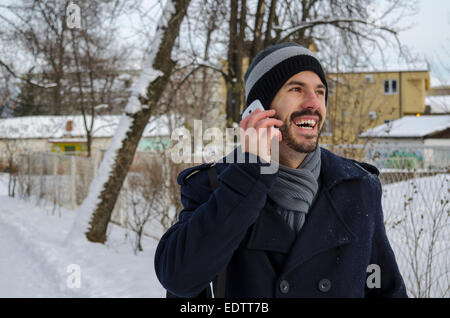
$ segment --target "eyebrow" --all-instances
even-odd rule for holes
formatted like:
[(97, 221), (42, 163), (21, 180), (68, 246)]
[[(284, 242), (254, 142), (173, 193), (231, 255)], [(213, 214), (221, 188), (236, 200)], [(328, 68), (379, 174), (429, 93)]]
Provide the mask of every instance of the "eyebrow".
[[(298, 81), (291, 81), (287, 83), (286, 86), (289, 86), (296, 85), (304, 87), (307, 86), (306, 83)], [(325, 85), (324, 85), (321, 83), (316, 86), (316, 90), (317, 88), (321, 88), (326, 89)]]

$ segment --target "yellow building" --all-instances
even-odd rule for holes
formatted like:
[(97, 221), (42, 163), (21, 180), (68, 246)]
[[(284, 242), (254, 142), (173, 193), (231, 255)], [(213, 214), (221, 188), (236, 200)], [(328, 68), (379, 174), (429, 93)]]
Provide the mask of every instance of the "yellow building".
[(81, 155), (87, 155), (87, 140), (82, 138), (63, 138), (61, 139), (49, 139), (48, 142), (51, 143), (51, 152), (60, 154)]
[(394, 120), (407, 115), (423, 114), (425, 110), (425, 99), (430, 86), (430, 76), (428, 67), (425, 63), (406, 67), (386, 67), (382, 69), (358, 69), (342, 72), (327, 72), (327, 78), (329, 89), (326, 125), (322, 134), (321, 143), (334, 146), (338, 145), (361, 144), (368, 141), (357, 138), (359, 134), (375, 126), (382, 124), (387, 120)]

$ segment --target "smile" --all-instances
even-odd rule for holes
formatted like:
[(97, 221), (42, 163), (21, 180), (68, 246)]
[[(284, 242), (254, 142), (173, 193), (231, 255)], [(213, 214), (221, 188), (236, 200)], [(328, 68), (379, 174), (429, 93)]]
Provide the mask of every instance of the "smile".
[(319, 122), (319, 118), (318, 116), (310, 115), (306, 115), (301, 116), (298, 116), (293, 118), (293, 123), (297, 126), (299, 131), (304, 133), (308, 133), (310, 134), (315, 132)]
[(314, 129), (317, 123), (317, 121), (310, 119), (304, 119), (302, 120), (301, 120), (294, 122), (297, 126), (302, 128), (305, 129), (310, 130)]

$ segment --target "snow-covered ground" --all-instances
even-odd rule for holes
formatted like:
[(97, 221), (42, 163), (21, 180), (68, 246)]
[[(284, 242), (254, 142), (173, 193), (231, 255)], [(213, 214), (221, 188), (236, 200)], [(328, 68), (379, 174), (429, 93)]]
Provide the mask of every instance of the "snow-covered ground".
[(383, 195), (382, 200), (386, 231), (408, 290), (409, 296), (414, 297), (450, 297), (450, 174), (439, 174), (432, 176), (427, 176), (389, 184), (383, 186)]
[[(142, 243), (144, 251), (135, 255), (133, 251), (134, 234), (111, 223), (109, 229), (108, 240), (105, 245), (91, 243), (87, 241), (64, 245), (64, 241), (74, 222), (75, 212), (61, 208), (53, 213), (53, 206), (42, 206), (43, 200), (37, 206), (34, 200), (29, 202), (7, 196), (7, 175), (0, 173), (0, 297), (165, 297), (165, 291), (154, 274), (154, 254), (158, 240), (143, 236)], [(383, 186), (383, 208), (385, 216), (386, 230), (411, 297), (449, 297), (450, 275), (450, 219), (448, 202), (450, 190), (450, 175), (443, 174), (398, 182)], [(78, 280), (73, 268), (79, 268), (81, 288), (71, 288)], [(421, 280), (419, 289), (417, 277)]]
[(64, 240), (73, 224), (75, 213), (69, 210), (62, 209), (60, 213), (52, 213), (50, 208), (36, 206), (33, 202), (26, 202), (17, 198), (7, 197), (7, 175), (0, 175), (0, 297), (165, 297), (165, 291), (156, 277), (154, 270), (154, 254), (157, 244), (156, 240), (146, 237), (141, 240), (144, 251), (135, 255), (132, 247), (133, 234), (120, 227), (113, 225), (109, 227), (108, 241), (105, 245), (86, 242), (75, 245), (64, 245)]

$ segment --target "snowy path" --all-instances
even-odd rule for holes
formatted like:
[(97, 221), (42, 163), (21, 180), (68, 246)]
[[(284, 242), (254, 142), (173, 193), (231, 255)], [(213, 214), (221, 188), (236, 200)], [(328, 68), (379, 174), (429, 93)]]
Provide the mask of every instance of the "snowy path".
[(0, 221), (0, 297), (59, 297), (63, 296), (60, 292), (56, 283), (47, 275), (40, 265), (41, 262), (37, 261), (30, 254), (26, 247), (20, 241), (15, 230)]
[[(154, 257), (157, 241), (145, 236), (141, 242), (144, 250), (136, 255), (133, 251), (134, 234), (120, 227), (111, 224), (108, 230), (108, 239), (106, 244), (95, 244), (84, 240), (76, 244), (70, 242), (69, 246), (62, 243), (73, 226), (75, 215), (73, 211), (62, 209), (54, 214), (51, 207), (37, 206), (32, 199), (28, 202), (6, 196), (5, 177), (0, 174), (0, 297), (137, 297), (165, 297), (165, 291), (156, 277), (154, 270)], [(69, 284), (71, 275), (67, 268), (76, 263), (80, 270), (81, 288), (70, 288)]]

